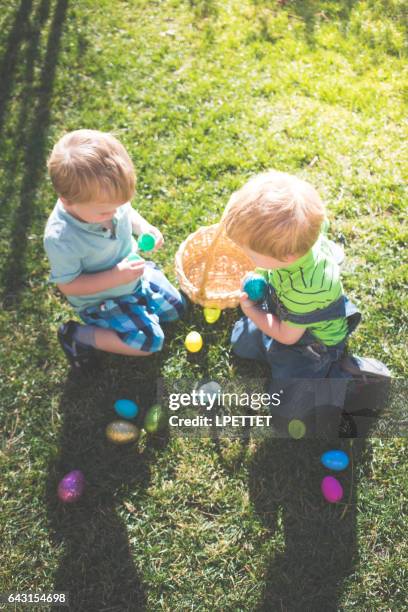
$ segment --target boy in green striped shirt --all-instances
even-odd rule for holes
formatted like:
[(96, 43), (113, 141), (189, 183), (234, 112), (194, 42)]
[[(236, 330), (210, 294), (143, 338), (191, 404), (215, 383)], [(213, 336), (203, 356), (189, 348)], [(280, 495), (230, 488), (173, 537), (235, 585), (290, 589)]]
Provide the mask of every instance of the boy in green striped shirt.
[[(280, 269), (265, 270), (261, 268), (256, 271), (264, 276), (268, 283), (273, 286), (277, 297), (286, 308), (294, 313), (301, 315), (322, 309), (337, 301), (343, 294), (339, 266), (337, 262), (338, 252), (335, 245), (322, 233), (308, 252), (295, 261)], [(322, 320), (314, 323), (304, 324), (295, 323), (288, 320), (286, 325), (309, 330), (316, 339), (329, 346), (335, 345), (344, 340), (348, 333), (348, 327), (346, 318), (342, 316), (337, 319), (329, 320)]]
[(345, 296), (340, 278), (339, 249), (325, 236), (325, 206), (313, 186), (297, 177), (279, 171), (271, 171), (255, 177), (232, 195), (224, 216), (227, 235), (247, 253), (257, 269), (268, 281), (268, 298), (262, 305), (252, 301), (242, 292), (240, 303), (244, 316), (235, 324), (231, 339), (234, 351), (238, 356), (265, 361), (271, 368), (272, 378), (282, 380), (302, 378), (316, 379), (332, 376), (344, 354), (347, 337), (359, 323), (360, 315), (356, 308)]

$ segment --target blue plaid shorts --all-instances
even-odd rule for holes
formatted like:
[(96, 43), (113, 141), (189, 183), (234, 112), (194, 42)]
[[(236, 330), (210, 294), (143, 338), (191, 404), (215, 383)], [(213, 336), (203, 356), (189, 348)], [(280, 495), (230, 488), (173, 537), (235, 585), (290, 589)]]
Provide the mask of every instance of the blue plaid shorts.
[(82, 320), (87, 324), (114, 330), (123, 341), (132, 348), (148, 352), (156, 352), (161, 350), (164, 340), (164, 335), (161, 324), (181, 318), (185, 310), (185, 300), (178, 291), (166, 278), (153, 262), (146, 262), (144, 273), (134, 293), (113, 299), (109, 299), (96, 306), (87, 307), (79, 313)]

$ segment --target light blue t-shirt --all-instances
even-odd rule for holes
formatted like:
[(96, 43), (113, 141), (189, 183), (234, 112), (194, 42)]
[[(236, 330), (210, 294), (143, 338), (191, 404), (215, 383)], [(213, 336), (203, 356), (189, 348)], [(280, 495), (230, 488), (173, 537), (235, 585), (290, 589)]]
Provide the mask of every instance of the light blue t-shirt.
[[(132, 235), (131, 212), (131, 203), (126, 203), (118, 208), (112, 220), (113, 230), (108, 229), (97, 223), (86, 223), (75, 218), (65, 210), (59, 199), (47, 222), (44, 235), (44, 246), (50, 262), (51, 273), (48, 281), (58, 284), (65, 284), (71, 282), (80, 275), (105, 271), (113, 267), (136, 249), (136, 243)], [(141, 279), (137, 279), (129, 283), (121, 285), (93, 294), (78, 296), (67, 296), (68, 300), (78, 312), (85, 308), (99, 304), (105, 300), (133, 293)]]

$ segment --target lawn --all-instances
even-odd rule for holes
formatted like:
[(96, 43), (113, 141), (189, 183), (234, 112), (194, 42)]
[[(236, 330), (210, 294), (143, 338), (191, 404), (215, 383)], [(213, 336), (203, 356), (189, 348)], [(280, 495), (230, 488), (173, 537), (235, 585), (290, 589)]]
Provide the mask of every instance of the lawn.
[[(66, 131), (83, 127), (114, 131), (132, 154), (138, 177), (136, 208), (165, 234), (165, 248), (154, 257), (174, 282), (173, 257), (181, 240), (198, 227), (217, 222), (231, 192), (253, 174), (272, 167), (303, 176), (317, 187), (328, 206), (332, 238), (345, 244), (344, 287), (362, 311), (364, 320), (350, 341), (353, 352), (382, 359), (397, 378), (407, 376), (407, 97), (408, 14), (405, 0), (270, 0), (99, 0), (23, 0), (2, 3), (0, 19), (0, 216), (1, 306), (0, 591), (70, 591), (71, 610), (115, 612), (144, 610), (245, 611), (407, 611), (408, 554), (407, 523), (407, 440), (402, 437), (354, 441), (354, 470), (344, 478), (348, 505), (326, 505), (320, 494), (322, 441), (292, 440), (142, 438), (137, 449), (109, 446), (103, 430), (112, 419), (114, 399), (131, 396), (145, 408), (155, 400), (157, 378), (172, 380), (187, 372), (196, 380), (258, 375), (260, 369), (231, 357), (229, 335), (239, 311), (227, 310), (213, 327), (205, 324), (200, 307), (192, 307), (185, 320), (170, 328), (164, 351), (147, 362), (104, 355), (102, 372), (86, 383), (71, 375), (55, 336), (59, 324), (72, 316), (70, 308), (47, 281), (48, 265), (42, 246), (42, 231), (55, 198), (44, 167), (52, 144)], [(55, 495), (59, 478), (71, 469), (83, 469), (89, 485), (78, 505), (60, 506)], [(182, 340), (191, 328), (202, 331), (206, 348), (195, 357), (187, 356)]]

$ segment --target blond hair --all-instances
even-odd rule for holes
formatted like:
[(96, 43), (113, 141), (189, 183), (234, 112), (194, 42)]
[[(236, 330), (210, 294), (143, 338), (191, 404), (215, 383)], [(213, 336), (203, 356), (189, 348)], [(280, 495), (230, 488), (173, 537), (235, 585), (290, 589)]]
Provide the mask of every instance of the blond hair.
[(304, 255), (317, 240), (325, 214), (325, 207), (317, 192), (311, 184), (287, 173), (276, 171), (270, 171), (255, 176), (231, 196), (224, 215), (224, 221), (228, 237), (241, 246), (245, 246), (258, 253), (283, 260), (289, 255)]
[(47, 164), (50, 177), (57, 194), (71, 203), (79, 204), (95, 202), (108, 202), (114, 204), (122, 204), (130, 200), (134, 196), (136, 178), (133, 164), (124, 146), (111, 134), (89, 129), (82, 129), (66, 133), (55, 145), (48, 160)]

